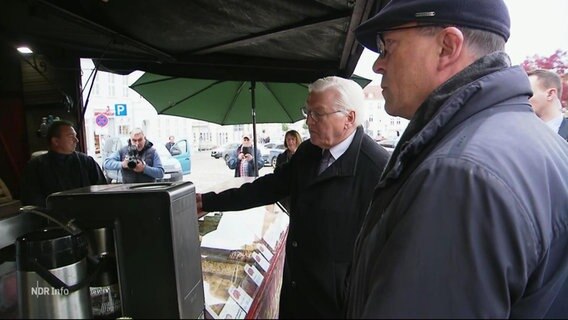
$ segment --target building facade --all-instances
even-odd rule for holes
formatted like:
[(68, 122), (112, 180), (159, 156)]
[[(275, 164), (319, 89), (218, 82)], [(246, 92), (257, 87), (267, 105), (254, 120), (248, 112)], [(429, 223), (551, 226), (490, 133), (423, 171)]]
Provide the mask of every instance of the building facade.
[[(227, 143), (240, 141), (244, 133), (253, 134), (252, 124), (234, 125), (223, 126), (207, 122), (174, 116), (158, 115), (155, 109), (142, 97), (128, 86), (133, 83), (144, 73), (137, 71), (125, 76), (99, 71), (94, 73), (94, 65), (91, 60), (83, 59), (81, 63), (82, 70), (83, 100), (86, 107), (84, 119), (88, 154), (100, 160), (101, 151), (107, 138), (115, 136), (127, 136), (132, 129), (141, 128), (145, 133), (148, 140), (154, 143), (166, 143), (170, 135), (174, 136), (176, 140), (187, 139), (194, 151), (208, 150)], [(371, 84), (365, 88), (365, 99), (366, 119), (363, 123), (366, 133), (377, 140), (381, 136), (388, 139), (394, 139), (404, 131), (409, 121), (401, 118), (389, 116), (384, 109), (384, 100), (379, 86)], [(296, 129), (304, 138), (309, 136), (304, 120), (289, 124), (257, 124), (257, 141), (261, 138), (263, 129), (273, 142), (279, 142), (284, 140), (284, 135), (287, 130)]]

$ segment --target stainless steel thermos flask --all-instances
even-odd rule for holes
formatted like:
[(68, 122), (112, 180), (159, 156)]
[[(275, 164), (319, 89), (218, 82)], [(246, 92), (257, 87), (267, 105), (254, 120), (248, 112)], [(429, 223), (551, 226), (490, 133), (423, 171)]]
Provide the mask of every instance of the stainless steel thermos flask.
[(72, 318), (91, 318), (92, 314), (87, 274), (87, 262), (88, 246), (86, 238), (82, 233), (76, 234), (71, 234), (67, 231), (59, 228), (54, 228), (29, 233), (16, 239), (16, 255), (20, 317), (25, 318), (55, 318), (59, 319)]

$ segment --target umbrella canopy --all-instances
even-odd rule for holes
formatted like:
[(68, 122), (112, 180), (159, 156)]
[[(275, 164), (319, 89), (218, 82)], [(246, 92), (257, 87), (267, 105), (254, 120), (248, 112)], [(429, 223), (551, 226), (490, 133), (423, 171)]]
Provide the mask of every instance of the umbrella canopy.
[[(300, 108), (304, 105), (308, 92), (306, 83), (290, 83), (243, 81), (227, 81), (187, 78), (166, 76), (149, 73), (145, 73), (130, 87), (146, 99), (156, 110), (158, 114), (172, 115), (201, 120), (223, 125), (266, 123), (293, 123), (303, 118)], [(371, 80), (357, 76), (351, 78), (356, 81), (364, 88)]]
[[(223, 125), (244, 124), (253, 123), (253, 138), (255, 154), (257, 147), (256, 123), (292, 123), (302, 119), (301, 108), (304, 104), (308, 93), (308, 85), (301, 83), (269, 82), (243, 81), (229, 81), (174, 77), (149, 73), (145, 73), (130, 87), (146, 99), (156, 109), (158, 114), (172, 115), (201, 120)], [(352, 79), (356, 81), (363, 87), (372, 81), (355, 75)], [(255, 162), (255, 176), (258, 176), (258, 169)]]

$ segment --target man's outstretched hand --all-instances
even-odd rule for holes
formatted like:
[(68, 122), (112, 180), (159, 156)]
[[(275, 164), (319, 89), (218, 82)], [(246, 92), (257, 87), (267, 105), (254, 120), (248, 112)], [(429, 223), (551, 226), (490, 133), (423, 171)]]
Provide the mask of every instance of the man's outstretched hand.
[(200, 214), (204, 212), (203, 209), (202, 197), (200, 193), (196, 193), (196, 200), (197, 214)]

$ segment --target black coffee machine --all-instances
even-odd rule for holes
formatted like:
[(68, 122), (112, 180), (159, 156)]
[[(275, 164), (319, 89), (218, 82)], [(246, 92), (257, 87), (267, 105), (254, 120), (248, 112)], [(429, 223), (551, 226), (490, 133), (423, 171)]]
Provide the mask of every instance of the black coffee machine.
[(98, 241), (90, 243), (92, 251), (113, 251), (112, 255), (116, 265), (120, 295), (121, 316), (136, 318), (199, 318), (203, 316), (204, 300), (198, 225), (195, 202), (195, 188), (191, 182), (176, 182), (174, 183), (117, 184), (87, 187), (53, 194), (47, 198), (47, 209), (62, 220), (71, 221), (74, 226), (91, 235), (100, 235)]

